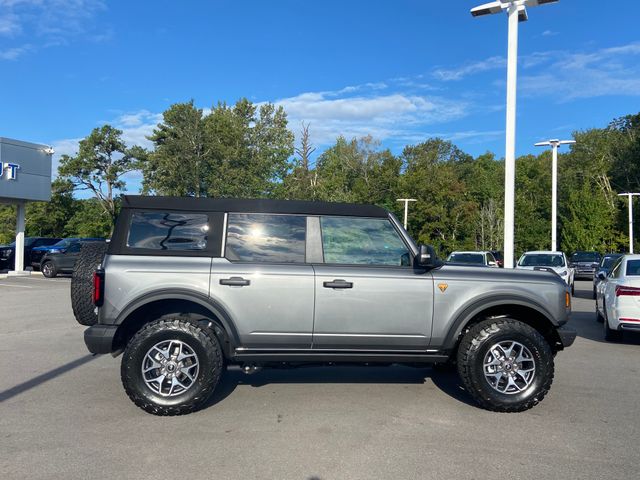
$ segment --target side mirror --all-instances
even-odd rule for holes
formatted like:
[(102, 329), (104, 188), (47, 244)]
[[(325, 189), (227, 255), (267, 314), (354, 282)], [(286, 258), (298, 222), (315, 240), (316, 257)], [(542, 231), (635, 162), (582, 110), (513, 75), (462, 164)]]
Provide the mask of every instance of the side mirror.
[(606, 275), (605, 273), (601, 271), (602, 272), (598, 272), (597, 277), (599, 279), (602, 281), (604, 281), (606, 279)]
[(432, 268), (438, 265), (438, 262), (435, 250), (432, 246), (420, 245), (418, 254), (415, 260), (416, 265), (421, 267)]
[(498, 267), (498, 266), (497, 262), (490, 261), (488, 264), (490, 267)]

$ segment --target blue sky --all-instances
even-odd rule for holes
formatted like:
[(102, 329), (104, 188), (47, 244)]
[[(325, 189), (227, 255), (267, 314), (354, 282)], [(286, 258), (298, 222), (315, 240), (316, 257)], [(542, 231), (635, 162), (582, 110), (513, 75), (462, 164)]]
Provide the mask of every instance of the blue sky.
[[(341, 134), (350, 137), (370, 134), (395, 151), (435, 135), (450, 139), (474, 156), (489, 150), (503, 156), (507, 16), (472, 18), (468, 9), (482, 2), (462, 0), (365, 0), (308, 2), (290, 0), (132, 1), (66, 0), (0, 0), (0, 136), (50, 144), (60, 153), (74, 153), (78, 140), (106, 121), (123, 129), (128, 143), (147, 144), (145, 139), (169, 104), (193, 99), (204, 109), (219, 101), (233, 102), (243, 96), (255, 102), (277, 102), (287, 109), (293, 131), (298, 131), (302, 120), (311, 124), (312, 141), (321, 149)], [(533, 142), (552, 137), (569, 137), (574, 130), (605, 126), (611, 118), (640, 111), (640, 2), (628, 0), (601, 11), (602, 0), (562, 0), (557, 3), (529, 10), (529, 22), (521, 24), (518, 106), (517, 154), (536, 152)]]

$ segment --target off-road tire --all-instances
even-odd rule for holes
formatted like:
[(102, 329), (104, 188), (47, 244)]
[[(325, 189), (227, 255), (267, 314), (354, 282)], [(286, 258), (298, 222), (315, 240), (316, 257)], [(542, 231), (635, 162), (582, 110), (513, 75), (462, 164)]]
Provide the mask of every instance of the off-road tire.
[(575, 296), (575, 281), (573, 281), (571, 285), (571, 295), (572, 297)]
[(92, 326), (97, 322), (97, 315), (95, 307), (93, 303), (93, 274), (101, 263), (107, 250), (107, 244), (103, 242), (90, 242), (82, 245), (79, 256), (73, 270), (70, 289), (72, 309), (76, 319), (81, 325)]
[[(518, 412), (530, 409), (541, 401), (550, 389), (554, 376), (554, 356), (550, 345), (538, 331), (523, 322), (509, 318), (502, 317), (483, 321), (473, 326), (465, 335), (461, 341), (457, 356), (458, 372), (465, 389), (482, 408), (498, 412)], [(492, 387), (484, 374), (484, 359), (489, 349), (496, 343), (509, 340), (516, 341), (528, 348), (532, 355), (536, 370), (531, 384), (522, 392), (515, 394), (508, 394), (499, 392)]]
[(49, 278), (55, 278), (57, 275), (57, 270), (54, 263), (51, 261), (47, 261), (43, 263), (41, 267), (41, 271), (44, 277)]
[[(213, 331), (188, 318), (176, 316), (177, 317), (164, 317), (149, 323), (136, 333), (125, 348), (121, 364), (121, 380), (127, 395), (137, 406), (149, 413), (161, 416), (170, 416), (187, 414), (196, 410), (206, 402), (216, 387), (224, 368), (224, 360), (219, 341)], [(198, 373), (195, 382), (184, 392), (174, 397), (164, 397), (153, 391), (145, 382), (142, 375), (142, 366), (146, 354), (156, 343), (167, 340), (178, 340), (185, 343), (196, 353), (199, 364)]]

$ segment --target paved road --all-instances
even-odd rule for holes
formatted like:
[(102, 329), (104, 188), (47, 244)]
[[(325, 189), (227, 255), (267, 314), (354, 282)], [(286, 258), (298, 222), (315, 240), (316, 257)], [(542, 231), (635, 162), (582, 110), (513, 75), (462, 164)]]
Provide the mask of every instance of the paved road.
[(581, 282), (571, 322), (580, 332), (574, 347), (558, 355), (556, 379), (549, 395), (537, 408), (521, 414), (496, 414), (476, 408), (458, 385), (455, 375), (405, 367), (319, 368), (261, 372), (248, 377), (236, 370), (228, 373), (207, 409), (185, 417), (165, 418), (153, 417), (136, 408), (124, 394), (119, 379), (119, 358), (87, 355), (82, 339), (83, 328), (74, 322), (69, 303), (69, 279), (0, 279), (0, 479), (27, 479), (178, 478), (243, 479), (473, 479), (496, 478), (541, 479), (638, 479), (640, 377), (640, 340), (635, 337), (614, 345), (603, 341), (601, 327), (593, 319), (593, 301), (588, 298), (590, 284)]

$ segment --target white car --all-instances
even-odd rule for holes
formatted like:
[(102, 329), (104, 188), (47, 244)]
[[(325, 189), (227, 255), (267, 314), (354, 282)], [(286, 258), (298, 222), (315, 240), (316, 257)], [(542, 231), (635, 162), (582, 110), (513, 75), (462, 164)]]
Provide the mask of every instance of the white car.
[(570, 266), (564, 253), (557, 251), (530, 251), (524, 253), (520, 258), (516, 266), (517, 269), (523, 269), (549, 271), (556, 273), (570, 286), (572, 295), (574, 294), (574, 290), (575, 270)]
[(500, 268), (497, 261), (492, 253), (488, 251), (455, 251), (450, 254), (447, 259), (447, 262), (456, 264), (475, 265), (496, 268)]
[(619, 340), (622, 336), (622, 332), (626, 330), (640, 331), (640, 255), (625, 255), (617, 260), (607, 276), (600, 273), (601, 282), (597, 285), (596, 298), (596, 316), (598, 320), (604, 323), (605, 340)]

